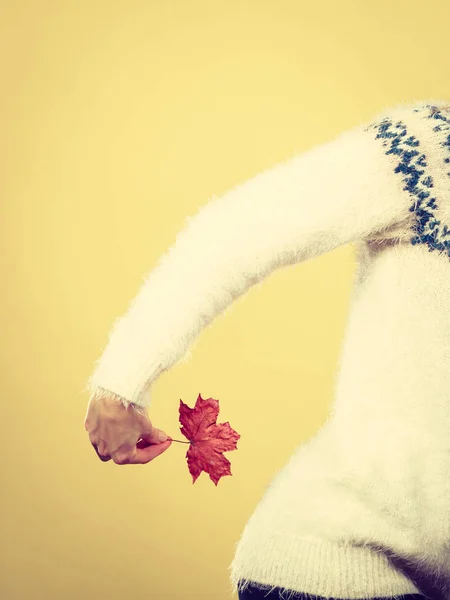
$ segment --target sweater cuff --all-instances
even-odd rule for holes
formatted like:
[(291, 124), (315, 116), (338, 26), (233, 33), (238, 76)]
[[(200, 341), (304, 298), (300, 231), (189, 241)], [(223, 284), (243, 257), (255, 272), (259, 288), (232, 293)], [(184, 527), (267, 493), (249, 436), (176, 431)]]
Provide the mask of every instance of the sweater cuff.
[[(137, 412), (142, 415), (146, 415), (146, 410), (150, 403), (150, 389), (147, 390), (147, 395), (146, 400), (147, 404), (140, 405), (136, 404), (117, 394), (110, 390), (106, 389), (102, 387), (93, 385), (90, 390), (90, 395), (89, 402), (95, 402), (101, 399), (108, 399), (119, 403), (128, 410), (129, 405)], [(85, 391), (88, 389), (86, 387)]]
[[(113, 346), (108, 346), (103, 355), (97, 362), (96, 369), (89, 379), (84, 389), (90, 394), (90, 399), (96, 400), (101, 396), (107, 396), (120, 402), (126, 407), (131, 404), (142, 412), (149, 408), (152, 400), (151, 384), (164, 369), (159, 362), (147, 364), (134, 361), (129, 363), (128, 368), (121, 368), (115, 369), (110, 367), (117, 362), (112, 355)], [(125, 372), (129, 377), (124, 376)]]

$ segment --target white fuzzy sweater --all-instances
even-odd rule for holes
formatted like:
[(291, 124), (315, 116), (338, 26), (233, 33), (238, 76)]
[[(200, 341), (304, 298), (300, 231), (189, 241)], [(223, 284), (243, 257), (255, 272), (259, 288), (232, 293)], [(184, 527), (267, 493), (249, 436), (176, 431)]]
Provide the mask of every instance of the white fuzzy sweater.
[(152, 381), (181, 359), (189, 359), (189, 349), (202, 331), (237, 298), (280, 267), (306, 261), (348, 243), (355, 243), (358, 254), (358, 269), (330, 417), (315, 437), (301, 445), (268, 487), (241, 535), (230, 570), (233, 592), (252, 581), (264, 588), (280, 587), (309, 594), (339, 598), (371, 598), (421, 592), (434, 600), (450, 600), (450, 101), (428, 100), (400, 104), (379, 113), (376, 117), (263, 172), (205, 204), (178, 235), (175, 243), (149, 274), (125, 314), (115, 321), (107, 344), (85, 389), (93, 395), (106, 390), (124, 403), (148, 408)]

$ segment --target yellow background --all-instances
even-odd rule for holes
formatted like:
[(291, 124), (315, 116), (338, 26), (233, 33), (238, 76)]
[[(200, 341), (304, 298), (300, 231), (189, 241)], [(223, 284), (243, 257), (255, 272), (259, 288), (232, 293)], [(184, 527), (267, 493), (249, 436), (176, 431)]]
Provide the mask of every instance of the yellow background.
[(83, 427), (88, 398), (82, 390), (104, 346), (112, 323), (126, 308), (147, 273), (174, 240), (185, 219), (209, 199), (270, 166), (367, 119), (391, 104), (418, 99), (450, 98), (448, 22), (450, 10), (448, 1), (302, 1), (122, 0), (5, 0), (0, 10), (1, 49), (1, 237), (2, 419), (2, 534), (0, 596), (2, 600), (224, 600), (231, 598), (228, 570), (241, 532), (269, 482), (299, 445), (316, 432), (328, 414), (355, 269), (354, 247), (350, 246), (273, 274), (260, 289), (253, 289), (200, 336), (191, 361), (179, 364), (155, 382), (149, 417), (154, 425), (179, 440), (178, 408), (180, 398), (192, 407), (198, 394), (220, 400), (219, 422), (228, 421), (241, 436), (237, 450), (227, 454), (233, 475), (214, 484), (204, 472), (193, 486), (185, 458), (187, 446), (175, 443), (158, 458), (144, 466), (100, 462)]

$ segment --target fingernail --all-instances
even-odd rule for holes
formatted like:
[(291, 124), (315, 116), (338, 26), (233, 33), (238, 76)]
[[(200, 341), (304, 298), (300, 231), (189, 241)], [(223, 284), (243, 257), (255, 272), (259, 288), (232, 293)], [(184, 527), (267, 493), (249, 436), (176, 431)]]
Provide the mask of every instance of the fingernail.
[(162, 431), (158, 431), (157, 438), (159, 442), (163, 442), (167, 440), (167, 436), (168, 437), (166, 433)]

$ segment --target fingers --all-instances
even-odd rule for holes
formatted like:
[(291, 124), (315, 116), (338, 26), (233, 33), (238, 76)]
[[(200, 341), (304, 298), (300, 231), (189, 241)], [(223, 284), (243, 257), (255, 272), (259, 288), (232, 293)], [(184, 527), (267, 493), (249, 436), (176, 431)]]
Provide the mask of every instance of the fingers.
[(100, 454), (100, 453), (96, 444), (92, 444), (96, 452), (100, 459), (101, 460), (104, 462), (109, 462), (107, 461), (111, 460), (111, 456), (107, 455)]
[(112, 454), (112, 456), (100, 453), (96, 444), (92, 443), (93, 446), (98, 456), (102, 462), (107, 462), (112, 459), (115, 463), (120, 465), (131, 464), (146, 464), (161, 454), (168, 449), (172, 442), (173, 441), (169, 438), (164, 442), (149, 445), (145, 440), (140, 440), (132, 452), (117, 451)]
[(169, 438), (164, 442), (156, 443), (148, 445), (148, 443), (144, 440), (140, 440), (137, 444), (136, 452), (135, 455), (129, 464), (145, 464), (151, 461), (164, 452), (169, 448), (173, 441)]

